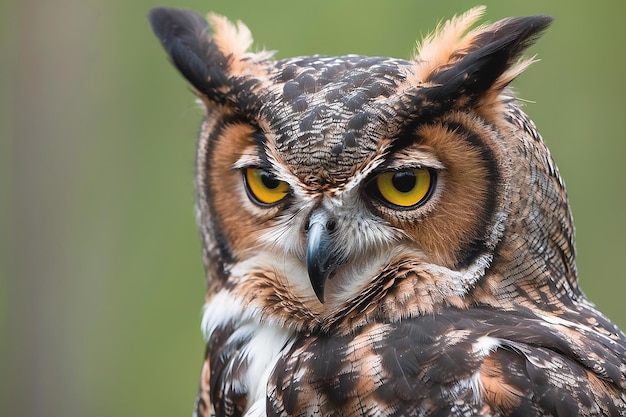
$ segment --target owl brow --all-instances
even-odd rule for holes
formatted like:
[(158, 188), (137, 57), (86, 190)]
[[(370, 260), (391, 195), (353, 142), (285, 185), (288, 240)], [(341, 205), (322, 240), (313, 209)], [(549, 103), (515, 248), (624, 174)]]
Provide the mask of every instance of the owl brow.
[(445, 165), (430, 151), (421, 147), (415, 147), (411, 148), (404, 148), (389, 154), (387, 161), (380, 166), (380, 169), (389, 170), (395, 170), (421, 168), (425, 167), (437, 170), (441, 170), (445, 169)]
[(272, 166), (268, 161), (264, 153), (260, 153), (258, 146), (251, 145), (243, 149), (241, 155), (238, 159), (232, 166), (233, 169), (243, 169), (249, 167), (258, 167), (264, 169), (268, 169)]

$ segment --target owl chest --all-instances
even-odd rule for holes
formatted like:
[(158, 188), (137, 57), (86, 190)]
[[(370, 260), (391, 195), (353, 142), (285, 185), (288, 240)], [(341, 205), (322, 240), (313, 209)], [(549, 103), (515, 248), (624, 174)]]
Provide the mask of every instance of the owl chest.
[[(289, 332), (279, 328), (248, 324), (244, 324), (230, 334), (220, 348), (211, 352), (212, 402), (216, 415), (271, 416), (301, 416), (338, 414), (344, 416), (424, 415), (435, 399), (442, 401), (447, 394), (442, 392), (443, 386), (432, 383), (443, 377), (436, 370), (449, 356), (443, 341), (418, 342), (390, 330), (389, 325), (377, 324), (368, 326), (358, 333), (343, 336), (333, 335), (307, 335)], [(456, 401), (444, 406), (452, 416), (474, 415), (477, 406), (476, 397), (478, 390), (474, 364), (467, 358), (458, 357), (453, 366), (455, 376), (446, 388)], [(456, 403), (468, 409), (456, 410), (448, 408)], [(216, 333), (216, 341), (221, 337)]]

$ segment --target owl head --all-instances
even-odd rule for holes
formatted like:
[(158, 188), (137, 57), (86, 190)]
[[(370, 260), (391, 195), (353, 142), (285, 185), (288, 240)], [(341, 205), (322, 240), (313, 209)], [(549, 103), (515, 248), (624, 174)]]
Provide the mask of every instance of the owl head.
[(205, 112), (198, 143), (196, 184), (197, 213), (208, 280), (208, 295), (229, 293), (246, 305), (255, 306), (262, 317), (297, 328), (330, 327), (337, 317), (350, 317), (353, 326), (376, 314), (392, 320), (411, 315), (431, 313), (450, 305), (463, 306), (477, 302), (504, 305), (517, 297), (543, 303), (540, 288), (549, 288), (560, 300), (578, 294), (574, 261), (573, 229), (563, 183), (534, 125), (521, 111), (508, 85), (533, 61), (520, 55), (552, 21), (544, 16), (512, 18), (471, 29), (484, 10), (478, 7), (443, 24), (422, 42), (412, 60), (351, 55), (335, 57), (315, 56), (273, 60), (271, 52), (251, 52), (252, 38), (247, 27), (210, 14), (207, 21), (196, 13), (162, 8), (150, 12), (152, 27), (178, 70), (189, 81)]

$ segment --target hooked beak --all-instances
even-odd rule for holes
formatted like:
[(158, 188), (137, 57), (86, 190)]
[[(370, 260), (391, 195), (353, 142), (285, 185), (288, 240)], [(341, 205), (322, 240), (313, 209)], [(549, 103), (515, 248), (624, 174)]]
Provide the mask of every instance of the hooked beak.
[(320, 209), (315, 211), (311, 216), (307, 229), (306, 267), (313, 290), (320, 302), (324, 304), (324, 289), (326, 281), (337, 266), (337, 260), (331, 235), (334, 231), (336, 226), (335, 222), (326, 211)]

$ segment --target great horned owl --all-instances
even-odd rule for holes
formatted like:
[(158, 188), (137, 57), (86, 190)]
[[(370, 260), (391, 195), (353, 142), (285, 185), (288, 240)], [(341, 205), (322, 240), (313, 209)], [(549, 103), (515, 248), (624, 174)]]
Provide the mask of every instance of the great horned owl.
[(195, 413), (200, 416), (611, 416), (626, 415), (626, 336), (584, 297), (578, 285), (574, 249), (574, 230), (563, 182), (536, 128), (519, 107), (508, 85), (533, 61), (519, 56), (552, 21), (546, 16), (511, 18), (471, 29), (484, 10), (478, 7), (444, 24), (422, 42), (413, 60), (351, 55), (336, 57), (316, 56), (274, 60), (269, 52), (250, 52), (251, 36), (244, 24), (233, 25), (220, 16), (209, 15), (210, 24), (193, 12), (159, 8), (149, 13), (153, 28), (177, 69), (190, 82), (205, 111), (197, 149), (197, 209), (208, 287), (202, 325), (207, 345)]

